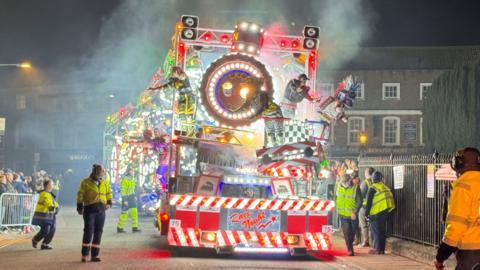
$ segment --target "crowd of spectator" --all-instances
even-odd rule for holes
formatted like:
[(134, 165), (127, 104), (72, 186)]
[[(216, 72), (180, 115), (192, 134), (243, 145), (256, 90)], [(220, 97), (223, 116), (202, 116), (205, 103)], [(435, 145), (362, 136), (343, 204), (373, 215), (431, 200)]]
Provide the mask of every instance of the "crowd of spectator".
[(4, 193), (37, 193), (43, 190), (43, 180), (53, 179), (51, 175), (44, 171), (37, 171), (34, 175), (30, 176), (29, 175), (25, 176), (23, 172), (15, 172), (10, 169), (0, 169), (0, 195)]

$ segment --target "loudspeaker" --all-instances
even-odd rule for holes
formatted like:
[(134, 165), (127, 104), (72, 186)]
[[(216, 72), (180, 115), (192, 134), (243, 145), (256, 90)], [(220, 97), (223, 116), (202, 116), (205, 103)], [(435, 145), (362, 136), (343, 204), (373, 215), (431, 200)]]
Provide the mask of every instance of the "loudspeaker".
[(181, 19), (183, 30), (182, 28), (181, 35), (181, 39), (188, 40), (193, 40), (197, 39), (198, 33), (199, 18), (197, 16), (187, 15), (182, 15)]
[(181, 38), (185, 40), (195, 40), (197, 37), (198, 33), (196, 29), (190, 28), (183, 28), (181, 32)]
[(303, 32), (303, 36), (309, 38), (318, 39), (320, 35), (320, 28), (315, 26), (308, 26), (308, 25), (304, 27)]
[(306, 49), (317, 49), (318, 45), (319, 44), (318, 39), (310, 38), (304, 38), (303, 43), (303, 48)]
[(198, 16), (188, 15), (182, 15), (181, 18), (182, 26), (185, 28), (197, 28), (199, 24), (199, 18)]

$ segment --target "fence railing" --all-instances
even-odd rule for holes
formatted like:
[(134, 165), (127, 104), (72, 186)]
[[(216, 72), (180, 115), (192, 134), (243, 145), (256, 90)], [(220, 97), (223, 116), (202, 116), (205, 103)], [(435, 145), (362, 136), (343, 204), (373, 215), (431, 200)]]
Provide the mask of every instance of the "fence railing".
[[(359, 160), (359, 167), (361, 177), (366, 167), (372, 167), (376, 170), (382, 172), (384, 175), (385, 182), (392, 190), (396, 204), (396, 209), (390, 216), (387, 227), (387, 233), (392, 236), (417, 242), (429, 245), (438, 246), (441, 242), (444, 230), (444, 218), (450, 191), (450, 182), (446, 181), (434, 180), (433, 193), (433, 198), (427, 197), (428, 186), (427, 175), (427, 166), (434, 164), (437, 168), (442, 164), (446, 164), (450, 162), (452, 155), (414, 155), (410, 156), (394, 156), (372, 157), (364, 157)], [(403, 188), (399, 189), (394, 189), (394, 178), (393, 167), (404, 165), (404, 175)]]
[(17, 227), (28, 225), (31, 225), (31, 223), (38, 198), (38, 194), (31, 194), (3, 193), (0, 197), (0, 228)]

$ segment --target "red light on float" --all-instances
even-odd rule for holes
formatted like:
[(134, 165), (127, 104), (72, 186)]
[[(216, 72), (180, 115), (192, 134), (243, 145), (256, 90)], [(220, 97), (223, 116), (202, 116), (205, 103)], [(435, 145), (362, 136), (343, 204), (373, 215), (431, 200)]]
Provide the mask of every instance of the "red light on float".
[(283, 47), (284, 47), (288, 44), (287, 43), (285, 40), (281, 40), (280, 42), (280, 46)]
[(221, 35), (220, 38), (221, 42), (224, 43), (228, 43), (229, 41), (229, 36), (227, 35)]
[(212, 35), (210, 33), (206, 33), (203, 35), (203, 39), (206, 41), (210, 41), (212, 39)]
[(291, 46), (293, 47), (291, 48), (298, 48), (299, 44), (299, 41), (297, 40), (295, 40), (293, 41)]

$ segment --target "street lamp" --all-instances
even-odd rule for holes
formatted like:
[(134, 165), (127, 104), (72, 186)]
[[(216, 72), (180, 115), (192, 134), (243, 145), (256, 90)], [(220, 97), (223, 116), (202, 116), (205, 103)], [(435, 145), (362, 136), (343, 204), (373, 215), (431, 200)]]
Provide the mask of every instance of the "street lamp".
[(362, 145), (366, 145), (366, 144), (368, 141), (368, 134), (365, 132), (363, 131), (359, 133), (359, 143)]
[(17, 67), (21, 68), (28, 69), (32, 67), (31, 64), (32, 63), (26, 62), (22, 62), (22, 63), (6, 64), (0, 64), (0, 67)]
[(360, 145), (361, 145), (360, 150), (360, 157), (364, 156), (365, 148), (366, 143), (367, 145), (368, 139), (368, 135), (365, 131), (361, 131), (359, 134), (358, 140)]

